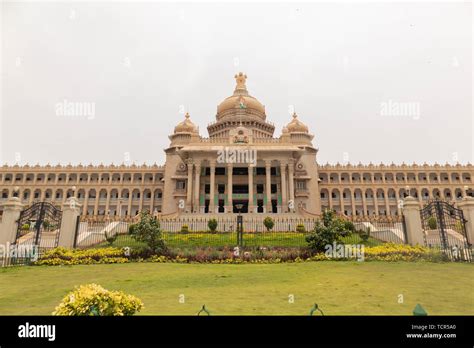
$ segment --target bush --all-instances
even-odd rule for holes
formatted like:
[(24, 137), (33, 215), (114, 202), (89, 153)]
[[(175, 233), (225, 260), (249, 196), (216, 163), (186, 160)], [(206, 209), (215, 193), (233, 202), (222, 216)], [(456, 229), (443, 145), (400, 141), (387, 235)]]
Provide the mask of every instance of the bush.
[(183, 233), (189, 233), (189, 229), (188, 225), (184, 224), (186, 225), (182, 225), (180, 232)]
[(272, 230), (272, 229), (274, 226), (274, 222), (272, 218), (268, 216), (263, 220), (263, 223), (265, 227), (267, 230), (268, 231)]
[(160, 227), (159, 221), (154, 217), (146, 211), (140, 213), (140, 221), (136, 225), (132, 238), (139, 242), (144, 242), (152, 253), (159, 254), (163, 253), (166, 249), (162, 234)]
[(370, 237), (370, 231), (371, 233), (370, 227), (367, 227), (366, 231), (360, 230), (358, 232), (359, 235), (362, 240), (362, 241), (366, 242)]
[(301, 233), (305, 233), (306, 231), (304, 224), (298, 224), (296, 227), (296, 232)]
[(106, 231), (104, 232), (106, 241), (111, 245), (114, 243), (118, 236), (118, 234), (110, 231), (108, 232)]
[(385, 243), (378, 246), (365, 248), (364, 252), (365, 254), (365, 260), (390, 261), (419, 261), (423, 260), (428, 261), (444, 261), (445, 259), (444, 255), (438, 250), (434, 250), (426, 247), (418, 246), (412, 246), (403, 244)]
[(30, 224), (26, 223), (22, 225), (21, 228), (22, 230), (27, 231), (30, 229)]
[(355, 232), (356, 231), (355, 224), (354, 226), (353, 222), (346, 220), (344, 223), (345, 230), (350, 232), (351, 233)]
[(314, 252), (325, 252), (326, 245), (331, 245), (336, 242), (342, 244), (341, 237), (351, 233), (350, 231), (346, 229), (346, 221), (340, 218), (336, 217), (333, 211), (327, 210), (323, 213), (322, 222), (318, 221), (315, 225), (314, 231), (310, 235), (306, 236), (306, 240), (310, 249)]
[(427, 221), (429, 229), (432, 230), (438, 229), (437, 228), (437, 221), (436, 217), (432, 216), (430, 217), (429, 217)]
[(143, 309), (143, 302), (135, 296), (126, 294), (120, 291), (110, 291), (105, 289), (99, 285), (95, 284), (80, 285), (73, 291), (67, 294), (52, 314), (59, 316), (130, 316)]
[(209, 228), (211, 232), (215, 232), (217, 228), (218, 224), (217, 220), (213, 218), (208, 221), (208, 228)]
[(135, 234), (136, 226), (136, 224), (130, 224), (128, 228), (128, 234), (131, 235)]
[(88, 249), (83, 250), (77, 249), (68, 249), (60, 247), (45, 252), (33, 265), (71, 265), (88, 264), (123, 263), (129, 262), (129, 259), (125, 255), (124, 249), (110, 247), (106, 248)]

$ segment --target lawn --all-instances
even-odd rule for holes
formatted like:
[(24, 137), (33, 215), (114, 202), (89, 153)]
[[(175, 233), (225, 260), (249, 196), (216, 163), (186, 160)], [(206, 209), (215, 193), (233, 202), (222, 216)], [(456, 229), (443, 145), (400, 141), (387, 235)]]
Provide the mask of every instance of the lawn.
[[(195, 315), (203, 304), (215, 315), (263, 314), (274, 315), (308, 315), (312, 305), (317, 302), (326, 315), (410, 315), (416, 304), (420, 303), (430, 315), (446, 315), (451, 314), (474, 315), (474, 265), (461, 263), (395, 262), (329, 262), (316, 262), (276, 264), (252, 264), (230, 265), (155, 263), (142, 263), (64, 266), (24, 266), (0, 269), (0, 315), (50, 314), (64, 295), (76, 285), (95, 282), (109, 289), (120, 290), (136, 295), (144, 301), (145, 308), (140, 314), (173, 315)], [(185, 303), (179, 303), (179, 295), (184, 295)], [(403, 303), (399, 303), (399, 295), (403, 295)], [(292, 294), (295, 303), (289, 302)]]
[[(163, 237), (168, 247), (175, 248), (190, 248), (206, 246), (213, 247), (234, 247), (237, 243), (237, 232), (221, 233), (201, 233), (197, 232), (185, 233), (170, 233), (164, 232)], [(294, 232), (262, 232), (258, 233), (244, 233), (243, 240), (245, 247), (256, 247), (260, 246), (271, 247), (303, 247), (308, 245), (305, 239), (307, 234)], [(123, 247), (127, 246), (132, 247), (144, 246), (144, 244), (136, 241), (128, 234), (124, 235), (122, 234), (111, 244), (112, 246)], [(364, 244), (367, 246), (373, 246), (381, 244), (382, 242), (372, 238), (364, 242), (357, 234), (352, 234), (341, 239), (346, 244)], [(108, 242), (103, 242), (94, 246), (100, 248), (110, 246)]]

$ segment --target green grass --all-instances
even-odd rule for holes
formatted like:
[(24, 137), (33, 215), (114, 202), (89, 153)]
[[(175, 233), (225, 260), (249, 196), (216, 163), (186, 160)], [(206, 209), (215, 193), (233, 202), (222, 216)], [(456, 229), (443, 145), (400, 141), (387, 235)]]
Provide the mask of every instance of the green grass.
[[(226, 246), (231, 247), (236, 246), (237, 242), (237, 232), (223, 233), (204, 233), (192, 232), (187, 234), (179, 233), (163, 233), (164, 239), (167, 246), (173, 248), (180, 247), (178, 248), (210, 247), (222, 247)], [(259, 246), (272, 247), (303, 247), (308, 246), (304, 237), (308, 234), (293, 232), (265, 232), (261, 233), (244, 233), (244, 245), (248, 247), (255, 247)], [(136, 247), (144, 246), (144, 244), (136, 241), (129, 235), (119, 235), (111, 246), (123, 247), (125, 246)], [(356, 234), (352, 234), (351, 236), (342, 238), (342, 241), (347, 244), (364, 244), (367, 246), (374, 246), (383, 243), (372, 238), (365, 242)], [(108, 242), (103, 242), (94, 247), (104, 247), (109, 246)]]
[[(430, 315), (447, 315), (451, 314), (474, 315), (474, 265), (461, 263), (393, 262), (342, 262), (331, 261), (302, 263), (223, 265), (201, 264), (143, 263), (67, 266), (29, 266), (5, 268), (0, 270), (0, 315), (50, 314), (66, 293), (77, 285), (94, 282), (112, 290), (122, 290), (142, 298), (146, 308), (140, 313), (146, 315), (195, 315), (203, 304), (215, 315), (254, 314), (283, 315), (307, 315), (313, 303), (318, 303), (326, 315), (411, 315), (416, 304), (420, 303)], [(186, 297), (183, 305), (178, 300), (181, 293)], [(290, 294), (294, 295), (295, 301), (292, 305), (288, 300)], [(399, 295), (403, 295), (404, 303), (398, 303)]]

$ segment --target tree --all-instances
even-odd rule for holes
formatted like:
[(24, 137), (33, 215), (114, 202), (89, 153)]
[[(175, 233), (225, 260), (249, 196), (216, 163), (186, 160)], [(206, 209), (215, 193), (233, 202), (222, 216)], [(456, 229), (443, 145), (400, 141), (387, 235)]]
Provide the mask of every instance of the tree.
[(268, 216), (264, 219), (263, 223), (267, 230), (268, 231), (270, 231), (274, 226), (274, 222), (272, 218)]
[(211, 218), (210, 220), (209, 218), (208, 224), (208, 228), (209, 228), (211, 232), (215, 232), (217, 228), (218, 224), (217, 220), (213, 218)]
[(160, 254), (167, 250), (162, 236), (162, 232), (160, 226), (159, 221), (148, 212), (146, 211), (140, 213), (140, 221), (136, 223), (134, 228), (132, 237), (137, 241), (146, 243), (147, 246), (150, 251), (155, 254)]
[(346, 235), (351, 233), (350, 229), (351, 227), (345, 220), (335, 216), (334, 211), (326, 210), (323, 214), (322, 221), (317, 221), (314, 228), (313, 232), (306, 237), (306, 240), (310, 249), (314, 252), (324, 252), (327, 245), (331, 245), (335, 242), (342, 243), (341, 238)]

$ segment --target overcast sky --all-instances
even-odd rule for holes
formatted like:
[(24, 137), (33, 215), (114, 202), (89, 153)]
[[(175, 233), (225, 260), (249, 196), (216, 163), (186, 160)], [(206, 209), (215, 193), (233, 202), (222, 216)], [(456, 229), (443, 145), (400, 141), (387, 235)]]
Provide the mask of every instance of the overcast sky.
[[(187, 110), (203, 136), (208, 136), (206, 126), (215, 119), (216, 105), (232, 93), (235, 85), (234, 74), (242, 70), (248, 75), (247, 86), (250, 93), (266, 106), (267, 119), (276, 125), (276, 137), (291, 119), (292, 107), (315, 136), (314, 145), (319, 148), (318, 162), (385, 163), (473, 162), (472, 59), (472, 12), (470, 3), (316, 3), (210, 4), (107, 2), (93, 4), (83, 3), (42, 2), (36, 3), (2, 3), (2, 47), (0, 157), (1, 163), (120, 163), (129, 159), (135, 163), (164, 164), (164, 150), (169, 144), (168, 136)], [(69, 115), (60, 110), (66, 101), (90, 108), (94, 113)]]

